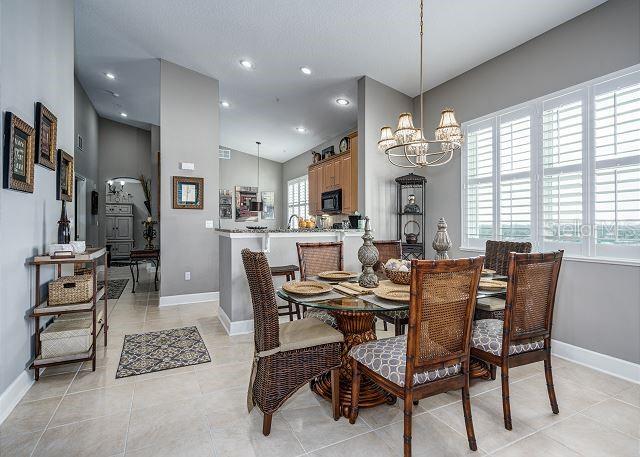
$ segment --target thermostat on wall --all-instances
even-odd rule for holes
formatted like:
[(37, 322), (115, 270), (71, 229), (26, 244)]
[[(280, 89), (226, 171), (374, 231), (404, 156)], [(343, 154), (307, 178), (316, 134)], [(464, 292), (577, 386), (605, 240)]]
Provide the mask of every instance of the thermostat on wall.
[(186, 162), (180, 162), (180, 169), (183, 170), (195, 170), (195, 165), (194, 163)]

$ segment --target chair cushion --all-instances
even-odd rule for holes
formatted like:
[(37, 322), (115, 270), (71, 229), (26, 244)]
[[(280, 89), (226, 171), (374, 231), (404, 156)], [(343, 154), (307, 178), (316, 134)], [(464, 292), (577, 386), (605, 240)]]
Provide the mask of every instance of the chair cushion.
[(330, 315), (327, 311), (321, 309), (313, 308), (308, 308), (304, 315), (305, 318), (314, 318), (320, 320), (333, 328), (337, 328), (337, 322), (334, 316)]
[[(499, 356), (502, 354), (502, 340), (504, 321), (497, 319), (483, 319), (474, 321), (474, 326), (471, 343), (472, 347)], [(538, 341), (521, 344), (512, 344), (509, 349), (509, 355), (522, 353), (544, 348), (544, 342), (542, 339)]]
[[(405, 382), (406, 360), (406, 349), (407, 351), (406, 335), (399, 336), (371, 341), (354, 347), (350, 350), (349, 355), (362, 364), (376, 373), (400, 386), (404, 386)], [(414, 385), (422, 384), (459, 373), (461, 368), (460, 364), (451, 366), (436, 370), (419, 373), (414, 374), (413, 381)]]
[(279, 328), (280, 352), (289, 351), (332, 343), (342, 342), (345, 339), (342, 333), (321, 321), (314, 318), (305, 318), (280, 324)]
[(386, 311), (380, 314), (388, 317), (392, 319), (397, 319), (399, 320), (408, 319), (409, 315), (409, 311), (407, 310), (400, 310), (398, 311)]

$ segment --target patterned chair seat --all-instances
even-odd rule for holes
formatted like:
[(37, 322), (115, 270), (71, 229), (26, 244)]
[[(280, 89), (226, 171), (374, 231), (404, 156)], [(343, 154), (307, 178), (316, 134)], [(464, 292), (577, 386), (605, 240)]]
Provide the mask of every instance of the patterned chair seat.
[[(405, 382), (406, 360), (406, 354), (407, 348), (406, 335), (399, 336), (372, 341), (353, 347), (348, 354), (363, 365), (399, 386), (404, 386)], [(436, 370), (419, 373), (414, 374), (413, 381), (415, 385), (429, 382), (459, 373), (461, 368), (460, 364), (451, 366)]]
[[(471, 343), (472, 347), (495, 355), (500, 356), (502, 352), (502, 341), (504, 321), (497, 319), (484, 319), (474, 321), (474, 326)], [(521, 344), (512, 344), (509, 349), (509, 355), (527, 352), (544, 348), (544, 341), (540, 340)]]
[(304, 314), (304, 318), (315, 318), (329, 325), (334, 328), (337, 328), (337, 322), (334, 316), (330, 315), (327, 311), (321, 309), (315, 308), (310, 308), (310, 306)]
[(381, 314), (389, 317), (393, 319), (408, 319), (409, 315), (409, 313), (408, 309), (406, 310), (392, 311), (388, 311), (381, 313)]

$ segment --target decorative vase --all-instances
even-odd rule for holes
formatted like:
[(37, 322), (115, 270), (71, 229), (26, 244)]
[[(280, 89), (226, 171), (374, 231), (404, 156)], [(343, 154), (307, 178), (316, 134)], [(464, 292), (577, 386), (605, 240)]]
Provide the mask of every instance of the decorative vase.
[(62, 203), (60, 220), (58, 222), (58, 244), (69, 244), (71, 236), (70, 233), (70, 222), (67, 215), (66, 206), (66, 201), (63, 199)]
[(444, 218), (440, 218), (437, 225), (438, 229), (433, 240), (432, 245), (433, 248), (436, 252), (435, 260), (447, 259), (449, 258), (448, 254), (448, 250), (450, 249), (452, 244), (447, 231), (447, 224)]
[(144, 228), (143, 233), (143, 237), (146, 241), (145, 250), (154, 250), (155, 248), (153, 242), (157, 235), (157, 231), (155, 230), (154, 226), (158, 222), (151, 220), (150, 217), (146, 219), (148, 220), (143, 221)]
[(364, 234), (361, 238), (365, 241), (358, 251), (358, 259), (363, 266), (363, 271), (360, 276), (359, 283), (360, 286), (368, 288), (377, 288), (379, 283), (378, 278), (373, 269), (373, 265), (375, 265), (379, 258), (379, 253), (372, 241), (374, 238), (371, 233), (371, 226), (369, 217), (365, 217), (364, 226)]

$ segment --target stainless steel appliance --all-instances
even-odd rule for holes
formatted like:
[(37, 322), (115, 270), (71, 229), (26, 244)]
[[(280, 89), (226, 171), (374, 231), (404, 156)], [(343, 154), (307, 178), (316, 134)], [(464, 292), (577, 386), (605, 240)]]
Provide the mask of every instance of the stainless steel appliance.
[(321, 194), (321, 209), (323, 213), (332, 214), (340, 214), (342, 211), (342, 189), (325, 192)]

